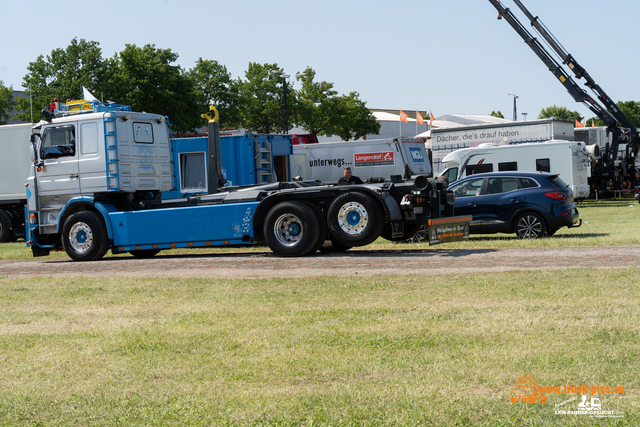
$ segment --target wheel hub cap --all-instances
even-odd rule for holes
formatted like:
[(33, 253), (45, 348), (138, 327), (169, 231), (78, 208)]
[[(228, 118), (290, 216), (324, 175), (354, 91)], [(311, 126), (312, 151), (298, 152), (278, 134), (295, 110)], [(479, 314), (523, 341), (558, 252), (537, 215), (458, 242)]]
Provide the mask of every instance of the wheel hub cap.
[(292, 214), (284, 214), (279, 217), (274, 224), (274, 233), (277, 240), (282, 244), (287, 246), (291, 246), (297, 243), (301, 239), (303, 231), (301, 220), (296, 216)]
[(70, 231), (69, 241), (74, 250), (80, 252), (84, 252), (90, 249), (92, 245), (93, 241), (93, 236), (91, 228), (87, 224), (83, 222), (79, 222), (74, 224)]
[(362, 204), (355, 202), (349, 202), (341, 207), (338, 213), (338, 223), (343, 231), (351, 235), (356, 235), (362, 232), (367, 227), (369, 220), (368, 214), (366, 209)]

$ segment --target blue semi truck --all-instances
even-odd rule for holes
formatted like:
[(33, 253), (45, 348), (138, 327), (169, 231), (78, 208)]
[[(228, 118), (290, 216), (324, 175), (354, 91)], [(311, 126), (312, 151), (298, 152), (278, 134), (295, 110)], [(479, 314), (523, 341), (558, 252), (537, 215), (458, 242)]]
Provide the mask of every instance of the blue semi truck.
[(133, 112), (125, 106), (93, 102), (75, 106), (75, 111), (62, 111), (54, 106), (43, 111), (43, 120), (33, 127), (31, 138), (31, 172), (27, 180), (26, 241), (35, 256), (47, 256), (51, 251), (64, 250), (74, 261), (100, 260), (109, 249), (114, 253), (128, 252), (137, 257), (150, 257), (167, 248), (265, 244), (279, 256), (302, 256), (315, 252), (329, 239), (337, 250), (367, 245), (381, 236), (391, 240), (399, 240), (411, 236), (422, 226), (429, 227), (431, 244), (468, 238), (468, 217), (454, 217), (453, 196), (441, 180), (423, 177), (408, 181), (394, 175), (386, 182), (353, 186), (328, 186), (316, 181), (284, 182), (225, 187), (220, 158), (220, 142), (217, 112), (210, 119), (206, 151), (186, 145), (176, 150), (177, 142), (171, 138), (169, 120), (161, 115)]

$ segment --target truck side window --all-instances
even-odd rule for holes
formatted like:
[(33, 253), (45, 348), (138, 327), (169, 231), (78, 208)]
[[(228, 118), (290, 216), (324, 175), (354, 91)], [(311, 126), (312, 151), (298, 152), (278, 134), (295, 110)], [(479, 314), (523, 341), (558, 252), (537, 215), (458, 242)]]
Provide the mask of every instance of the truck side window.
[(43, 135), (43, 139), (41, 151), (41, 156), (43, 159), (64, 157), (68, 156), (72, 157), (75, 156), (76, 145), (75, 138), (75, 125), (64, 125), (62, 126), (50, 127), (45, 129)]

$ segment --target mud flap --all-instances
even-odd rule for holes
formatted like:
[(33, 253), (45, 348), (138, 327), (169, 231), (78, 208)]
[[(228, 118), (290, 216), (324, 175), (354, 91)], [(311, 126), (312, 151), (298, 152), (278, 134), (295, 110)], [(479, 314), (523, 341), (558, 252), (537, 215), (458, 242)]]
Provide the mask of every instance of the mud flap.
[(393, 220), (390, 222), (392, 233), (391, 237), (394, 238), (400, 238), (404, 236), (404, 224), (402, 220)]

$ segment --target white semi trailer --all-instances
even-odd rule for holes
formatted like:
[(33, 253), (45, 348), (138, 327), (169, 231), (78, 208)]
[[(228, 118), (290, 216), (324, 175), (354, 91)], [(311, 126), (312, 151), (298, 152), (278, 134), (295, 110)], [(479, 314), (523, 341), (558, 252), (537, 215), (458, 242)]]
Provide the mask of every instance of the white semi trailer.
[(26, 194), (25, 183), (28, 176), (31, 163), (29, 152), (29, 138), (31, 133), (32, 123), (0, 126), (0, 175), (0, 242), (12, 241), (25, 236), (25, 227), (24, 206), (26, 202)]

